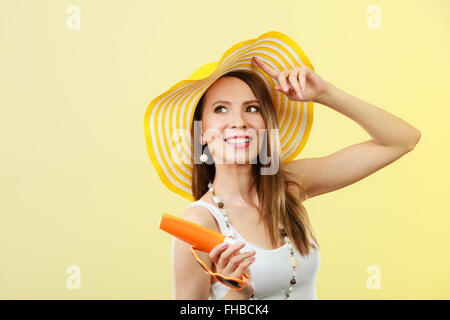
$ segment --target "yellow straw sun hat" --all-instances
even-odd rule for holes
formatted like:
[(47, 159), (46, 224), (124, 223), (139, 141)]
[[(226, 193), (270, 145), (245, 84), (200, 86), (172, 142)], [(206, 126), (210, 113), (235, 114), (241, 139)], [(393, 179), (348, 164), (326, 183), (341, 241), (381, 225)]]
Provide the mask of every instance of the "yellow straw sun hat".
[(189, 200), (194, 201), (191, 186), (193, 167), (194, 163), (190, 129), (196, 105), (205, 91), (221, 76), (229, 71), (244, 70), (254, 73), (262, 79), (269, 90), (276, 111), (279, 128), (281, 159), (283, 163), (293, 160), (302, 150), (309, 136), (313, 119), (313, 103), (289, 100), (285, 95), (275, 89), (274, 79), (269, 76), (258, 66), (252, 62), (252, 56), (258, 56), (276, 71), (291, 69), (302, 65), (306, 65), (314, 70), (309, 60), (299, 46), (285, 34), (274, 31), (270, 31), (256, 38), (237, 43), (226, 50), (219, 62), (208, 63), (198, 69), (186, 80), (180, 81), (165, 92), (154, 99), (147, 108), (144, 118), (144, 128), (147, 148), (150, 159), (162, 182), (171, 190)]

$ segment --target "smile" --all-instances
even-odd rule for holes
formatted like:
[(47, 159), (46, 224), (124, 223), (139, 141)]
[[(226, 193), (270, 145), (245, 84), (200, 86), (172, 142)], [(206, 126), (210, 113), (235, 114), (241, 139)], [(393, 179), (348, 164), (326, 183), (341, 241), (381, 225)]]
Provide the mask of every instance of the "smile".
[(247, 136), (234, 136), (236, 137), (231, 137), (224, 140), (233, 147), (236, 148), (247, 148), (250, 144), (250, 142), (252, 138)]

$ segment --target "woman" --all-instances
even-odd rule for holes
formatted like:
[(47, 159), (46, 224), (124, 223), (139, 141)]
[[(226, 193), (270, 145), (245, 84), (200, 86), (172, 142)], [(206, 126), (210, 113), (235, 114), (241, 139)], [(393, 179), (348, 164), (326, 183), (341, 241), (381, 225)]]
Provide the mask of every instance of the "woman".
[[(316, 299), (315, 284), (320, 260), (316, 238), (302, 202), (306, 199), (342, 188), (364, 178), (394, 161), (413, 149), (422, 135), (418, 130), (397, 117), (377, 107), (352, 96), (323, 80), (306, 64), (293, 68), (277, 71), (256, 55), (252, 55), (254, 64), (276, 83), (275, 89), (291, 102), (315, 102), (331, 108), (354, 120), (371, 136), (370, 140), (346, 148), (325, 157), (303, 159), (281, 162), (279, 140), (271, 138), (274, 130), (279, 129), (274, 103), (265, 81), (254, 73), (243, 70), (235, 70), (223, 74), (214, 81), (202, 95), (196, 106), (191, 129), (191, 140), (205, 147), (201, 158), (202, 162), (193, 166), (192, 179), (192, 193), (196, 201), (190, 204), (180, 217), (233, 237), (238, 243), (217, 245), (210, 253), (197, 252), (198, 256), (211, 271), (227, 277), (247, 280), (243, 289), (233, 290), (204, 271), (193, 258), (188, 244), (175, 238), (172, 245), (173, 297), (177, 299), (310, 299)], [(194, 133), (196, 123), (200, 125), (202, 134), (197, 142)], [(261, 162), (261, 154), (266, 148), (270, 162)], [(261, 169), (268, 168), (275, 163), (279, 164), (262, 175)]]

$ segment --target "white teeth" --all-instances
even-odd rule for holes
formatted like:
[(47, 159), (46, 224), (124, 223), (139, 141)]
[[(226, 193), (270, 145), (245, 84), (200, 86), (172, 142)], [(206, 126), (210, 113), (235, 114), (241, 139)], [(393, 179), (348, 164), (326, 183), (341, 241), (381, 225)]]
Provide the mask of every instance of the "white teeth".
[(236, 139), (227, 139), (227, 142), (234, 144), (243, 144), (248, 143), (250, 139), (248, 138), (240, 138)]

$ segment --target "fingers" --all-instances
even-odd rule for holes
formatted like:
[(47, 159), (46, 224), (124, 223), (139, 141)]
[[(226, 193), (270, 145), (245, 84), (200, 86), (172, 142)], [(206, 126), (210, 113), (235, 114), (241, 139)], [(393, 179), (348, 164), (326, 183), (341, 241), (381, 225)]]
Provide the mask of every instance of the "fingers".
[(304, 68), (300, 68), (298, 76), (301, 86), (303, 94), (303, 98), (305, 96), (306, 92), (306, 77), (307, 69), (306, 67)]
[(278, 90), (282, 90), (286, 94), (291, 88), (295, 91), (298, 96), (304, 98), (306, 93), (306, 79), (307, 71), (308, 67), (304, 65), (291, 69), (278, 72), (265, 63), (262, 59), (254, 55), (252, 60), (266, 72), (270, 76), (278, 81), (279, 86), (274, 87)]
[(232, 272), (231, 277), (233, 277), (240, 278), (241, 276), (244, 272), (248, 275), (251, 276), (250, 270), (247, 268), (257, 259), (253, 255), (242, 260), (241, 261), (237, 266), (233, 273)]
[(277, 78), (277, 76), (278, 72), (277, 72), (264, 62), (263, 61), (262, 59), (256, 56), (253, 56), (253, 60), (256, 64), (262, 68), (264, 72), (265, 72), (270, 76), (275, 79)]
[(291, 86), (299, 97), (302, 97), (302, 94), (299, 81), (298, 80), (298, 76), (300, 72), (300, 70), (298, 69), (296, 69), (289, 73), (288, 78), (289, 82), (291, 85)]
[(257, 252), (253, 251), (249, 251), (251, 252), (247, 252), (236, 255), (230, 258), (224, 270), (225, 274), (230, 274), (233, 276), (240, 277), (242, 273), (243, 270), (247, 267), (255, 260), (254, 254)]
[(228, 261), (231, 257), (233, 255), (239, 254), (239, 250), (243, 248), (246, 244), (242, 242), (238, 242), (230, 246), (224, 251), (220, 254), (217, 265), (219, 269), (220, 270), (221, 270), (225, 269), (226, 265), (227, 265)]
[(305, 98), (306, 88), (306, 78), (307, 72), (306, 68), (303, 66), (297, 68), (284, 71), (280, 72), (277, 78), (280, 84), (279, 86), (275, 86), (276, 90), (284, 92), (286, 95), (290, 91), (295, 92), (296, 95), (303, 99)]
[(289, 72), (285, 71), (283, 71), (279, 73), (277, 77), (277, 82), (278, 80), (279, 85), (284, 92), (286, 93), (289, 91), (290, 87), (290, 86), (287, 81), (286, 78), (289, 74)]
[(223, 251), (225, 251), (228, 247), (229, 244), (226, 242), (224, 242), (216, 246), (210, 251), (209, 255), (212, 261), (217, 265), (218, 263), (219, 257)]
[[(223, 261), (232, 253), (237, 249), (238, 250), (243, 247), (243, 246), (238, 245), (243, 243), (242, 242), (231, 245), (227, 242), (223, 242), (215, 247), (210, 251), (209, 255), (212, 261), (219, 267), (223, 268), (226, 265), (223, 265)], [(223, 253), (227, 250), (228, 250), (226, 254)]]
[(212, 261), (216, 264), (218, 273), (228, 274), (228, 275), (236, 272), (236, 269), (238, 269), (238, 277), (243, 273), (241, 271), (248, 267), (255, 259), (251, 260), (246, 259), (251, 258), (256, 254), (256, 251), (253, 251), (241, 253), (238, 251), (245, 246), (245, 242), (239, 242), (232, 245), (225, 243), (220, 244), (215, 247), (211, 251), (209, 255)]

